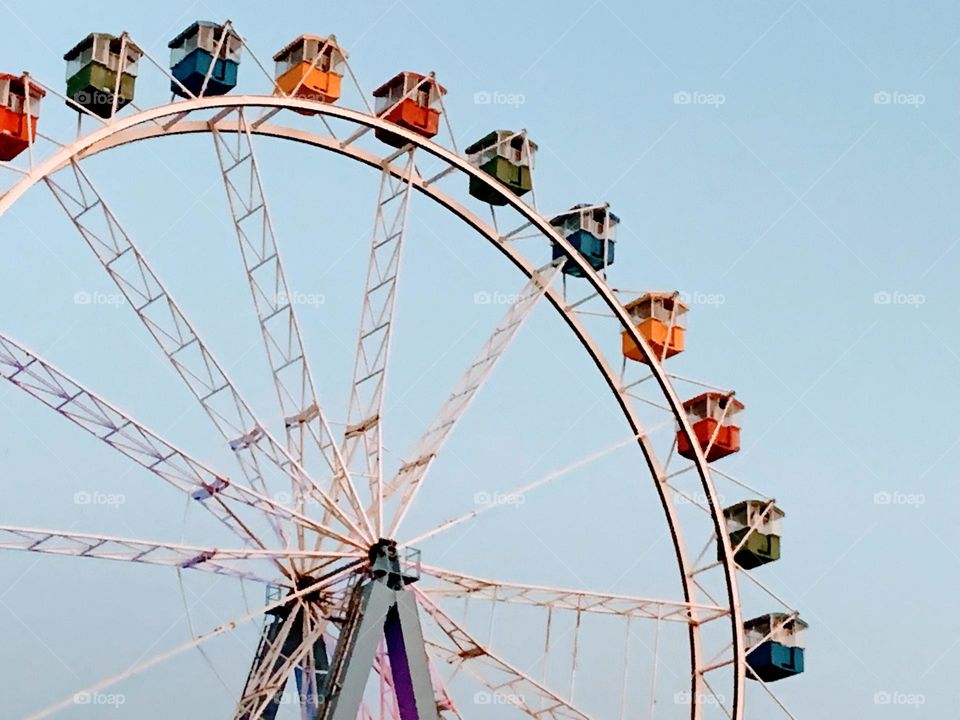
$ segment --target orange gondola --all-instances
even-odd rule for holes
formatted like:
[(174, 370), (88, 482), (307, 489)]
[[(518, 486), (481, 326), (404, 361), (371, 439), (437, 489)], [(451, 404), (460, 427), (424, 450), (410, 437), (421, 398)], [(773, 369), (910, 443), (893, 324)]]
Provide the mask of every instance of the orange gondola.
[[(689, 309), (679, 298), (679, 293), (649, 292), (624, 306), (639, 331), (659, 360), (671, 357), (683, 351), (685, 346), (685, 317)], [(624, 357), (641, 362), (645, 361), (643, 354), (627, 331), (622, 331), (622, 350)]]
[[(348, 55), (338, 44), (334, 35), (325, 38), (314, 35), (301, 35), (274, 55), (276, 81), (279, 94), (314, 100), (329, 104), (335, 103), (341, 96), (342, 69)], [(304, 110), (301, 114), (316, 114)]]
[[(434, 137), (439, 131), (441, 97), (448, 91), (438, 83), (432, 73), (426, 76), (415, 72), (401, 72), (372, 92), (376, 102), (375, 112), (378, 116), (428, 138)], [(405, 144), (402, 138), (396, 134), (377, 129), (376, 135), (380, 140), (395, 147), (401, 147)]]
[(17, 76), (9, 74), (0, 74), (0, 161), (10, 161), (27, 149), (36, 136), (36, 127), (40, 112), (41, 101), (45, 94), (44, 90), (30, 81), (28, 75)]
[[(741, 430), (737, 415), (744, 409), (744, 405), (729, 393), (710, 391), (683, 402), (683, 408), (692, 427), (693, 433), (708, 462), (716, 460), (739, 451)], [(695, 452), (683, 431), (677, 430), (677, 451), (680, 455), (689, 459), (695, 459)]]

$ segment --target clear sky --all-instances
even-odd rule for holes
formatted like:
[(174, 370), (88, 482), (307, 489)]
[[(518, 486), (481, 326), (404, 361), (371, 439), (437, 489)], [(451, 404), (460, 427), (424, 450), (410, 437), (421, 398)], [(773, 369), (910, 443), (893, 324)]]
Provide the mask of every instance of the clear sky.
[[(743, 451), (723, 466), (774, 496), (786, 513), (783, 559), (762, 574), (810, 623), (806, 674), (780, 684), (796, 716), (946, 717), (956, 709), (960, 624), (954, 608), (960, 566), (957, 481), (960, 348), (955, 279), (960, 269), (960, 97), (960, 7), (953, 3), (795, 1), (634, 3), (617, 0), (471, 4), (406, 0), (362, 3), (170, 2), (158, 3), (0, 3), (0, 71), (29, 70), (47, 84), (62, 87), (62, 54), (89, 31), (127, 32), (162, 61), (168, 40), (194, 19), (232, 19), (263, 61), (300, 32), (337, 33), (364, 87), (371, 89), (400, 69), (434, 70), (448, 90), (447, 113), (462, 144), (495, 127), (527, 128), (540, 147), (536, 179), (542, 209), (606, 200), (623, 220), (613, 279), (620, 287), (682, 290), (693, 298), (688, 349), (675, 369), (735, 389), (746, 404)], [(112, 288), (45, 192), (38, 188), (0, 222), (2, 328), (211, 462), (229, 460), (128, 309), (110, 306)], [(177, 582), (169, 571), (6, 554), (0, 555), (3, 701), (15, 718), (188, 637)], [(206, 138), (125, 150), (92, 165), (105, 190), (226, 356), (254, 400), (269, 408), (273, 394), (254, 357), (260, 350), (236, 255), (216, 254), (203, 239), (231, 240), (215, 161)], [(324, 299), (305, 306), (307, 334), (336, 420), (342, 421), (355, 317), (376, 188), (374, 174), (314, 151), (265, 144), (262, 154), (280, 236), (288, 238), (295, 287)], [(176, 540), (198, 524), (177, 498), (131, 490), (127, 465), (9, 387), (0, 388), (1, 522)], [(557, 324), (543, 318), (537, 338), (517, 341), (513, 363), (458, 434), (459, 456), (477, 471), (530, 480), (620, 439), (628, 432), (608, 412), (582, 410), (577, 380), (592, 368)], [(411, 219), (412, 254), (398, 312), (409, 333), (395, 348), (407, 358), (390, 395), (428, 418), (501, 310), (474, 305), (475, 292), (516, 291), (523, 282), (495, 253), (459, 249), (463, 227), (425, 211)], [(74, 707), (65, 717), (169, 718), (161, 703), (223, 714), (230, 698), (204, 661), (193, 657), (126, 687), (127, 703), (108, 715)], [(237, 588), (199, 579), (186, 590), (200, 628), (243, 611)], [(651, 573), (671, 569), (662, 521), (649, 507), (618, 520), (650, 525)], [(491, 575), (524, 577), (509, 547), (524, 540), (499, 527), (503, 551), (477, 561)], [(41, 131), (68, 139), (76, 120), (55, 98), (47, 98)], [(213, 659), (232, 688), (248, 646), (226, 644)], [(599, 585), (619, 573), (611, 548), (596, 547), (591, 573)], [(162, 77), (143, 70), (141, 105), (165, 101)], [(76, 505), (75, 492), (120, 493), (121, 507)], [(603, 520), (601, 503), (570, 523)], [(663, 579), (650, 576), (630, 590), (653, 592)], [(500, 477), (479, 489), (501, 491), (517, 483)], [(397, 431), (398, 445), (416, 438), (413, 425)], [(255, 66), (246, 58), (241, 70), (253, 89)], [(572, 492), (559, 505), (594, 500)], [(107, 303), (76, 304), (77, 292)], [(597, 490), (615, 513), (619, 498)]]

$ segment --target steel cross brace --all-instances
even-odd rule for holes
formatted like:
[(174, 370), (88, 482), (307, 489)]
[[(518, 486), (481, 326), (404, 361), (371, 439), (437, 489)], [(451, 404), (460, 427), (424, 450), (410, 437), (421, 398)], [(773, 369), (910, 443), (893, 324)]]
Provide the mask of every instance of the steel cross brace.
[(309, 720), (315, 717), (322, 679), (329, 668), (325, 642), (322, 633), (323, 620), (310, 612), (306, 604), (290, 608), (282, 607), (271, 613), (263, 629), (257, 651), (242, 695), (242, 699), (234, 715), (235, 720), (274, 720), (279, 710), (286, 685), (292, 670), (295, 674), (301, 709)]

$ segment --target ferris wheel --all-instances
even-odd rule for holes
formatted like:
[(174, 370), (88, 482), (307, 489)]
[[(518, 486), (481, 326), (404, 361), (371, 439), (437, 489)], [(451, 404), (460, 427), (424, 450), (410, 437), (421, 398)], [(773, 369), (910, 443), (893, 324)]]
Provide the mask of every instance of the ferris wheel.
[[(209, 573), (263, 585), (265, 601), (242, 616), (204, 631), (30, 716), (44, 718), (249, 625), (262, 625), (233, 713), (234, 720), (286, 717), (325, 720), (438, 720), (442, 718), (741, 718), (792, 714), (776, 693), (777, 683), (804, 672), (803, 619), (764, 580), (764, 566), (780, 559), (783, 512), (773, 500), (723, 468), (722, 459), (739, 451), (743, 403), (731, 390), (670, 372), (671, 359), (685, 350), (689, 304), (679, 291), (626, 290), (613, 282), (619, 218), (606, 203), (593, 200), (550, 214), (538, 210), (533, 170), (538, 147), (525, 130), (492, 130), (460, 152), (443, 103), (447, 90), (432, 73), (401, 72), (373, 91), (371, 107), (336, 36), (301, 35), (275, 54), (271, 73), (230, 22), (194, 22), (170, 42), (170, 63), (158, 62), (127, 34), (91, 34), (66, 53), (68, 83), (62, 90), (29, 74), (0, 76), (0, 215), (5, 221), (27, 192), (44, 185), (142, 324), (143, 335), (169, 362), (236, 460), (235, 468), (215, 467), (171, 441), (0, 329), (0, 376), (130, 461), (233, 538), (233, 548), (2, 524), (0, 549), (175, 568), (178, 574)], [(281, 422), (265, 422), (231, 378), (225, 363), (160, 276), (146, 248), (99, 191), (89, 160), (123, 147), (190, 136), (209, 136), (246, 277)], [(599, 379), (623, 433), (604, 448), (590, 448), (540, 478), (484, 495), (460, 512), (408, 529), (445, 487), (436, 467), (475, 400), (539, 307), (549, 308)], [(334, 412), (320, 397), (327, 378), (315, 370), (268, 202), (255, 145), (262, 139), (299, 144), (305, 153), (327, 152), (379, 173), (346, 411)], [(547, 585), (530, 565), (512, 566), (510, 556), (498, 558), (504, 577), (462, 565), (449, 538), (492, 515), (509, 525), (511, 503), (536, 504), (578, 471), (624, 448), (635, 454), (628, 482), (653, 493), (669, 539), (672, 596), (661, 578), (648, 578), (651, 594), (612, 592), (606, 587)], [(472, 242), (494, 248), (517, 276), (519, 287), (434, 416), (410, 448), (384, 447), (396, 310), (406, 291), (400, 278), (412, 205), (433, 205), (459, 222)], [(636, 549), (618, 540), (611, 520), (585, 508), (569, 534), (609, 549), (593, 561), (591, 578), (610, 563), (629, 573)], [(143, 108), (135, 103), (142, 66), (151, 65), (173, 94), (171, 102)], [(54, 95), (78, 116), (76, 137), (57, 140), (42, 129)], [(253, 65), (260, 94), (239, 89), (241, 59)], [(353, 89), (362, 108), (341, 103)]]

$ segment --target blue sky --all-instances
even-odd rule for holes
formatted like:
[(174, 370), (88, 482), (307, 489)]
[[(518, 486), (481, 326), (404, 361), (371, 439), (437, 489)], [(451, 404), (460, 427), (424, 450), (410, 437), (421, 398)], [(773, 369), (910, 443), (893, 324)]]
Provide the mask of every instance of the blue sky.
[[(270, 11), (262, 2), (154, 4), (100, 2), (94, 10), (68, 4), (0, 5), (5, 32), (0, 70), (29, 71), (57, 88), (62, 83), (62, 53), (89, 31), (127, 31), (158, 59), (166, 59), (166, 42), (192, 20), (231, 18), (263, 60), (300, 32), (337, 33), (364, 87), (372, 88), (400, 69), (434, 70), (449, 90), (445, 106), (462, 144), (495, 127), (527, 128), (540, 147), (536, 178), (540, 207), (560, 209), (576, 202), (608, 201), (623, 221), (613, 281), (621, 287), (679, 289), (694, 297), (687, 350), (675, 369), (735, 389), (746, 404), (743, 451), (724, 465), (774, 496), (787, 513), (783, 559), (764, 574), (811, 622), (807, 673), (781, 685), (797, 717), (861, 713), (876, 717), (944, 717), (957, 706), (954, 597), (960, 563), (955, 516), (960, 440), (953, 421), (960, 398), (960, 331), (955, 321), (955, 278), (960, 268), (960, 116), (960, 11), (954, 3), (688, 2), (646, 6), (626, 2), (486, 3), (474, 9), (442, 2), (291, 3)], [(5, 331), (44, 351), (61, 366), (211, 460), (227, 459), (185, 394), (169, 395), (176, 382), (126, 308), (76, 306), (75, 293), (109, 293), (112, 288), (39, 188), (0, 221), (6, 248), (0, 276)], [(137, 567), (132, 575), (92, 562), (0, 557), (10, 588), (0, 592), (0, 617), (17, 638), (0, 652), (0, 667), (31, 693), (12, 699), (18, 717), (121, 667), (158, 643), (153, 652), (185, 638), (178, 588), (171, 575)], [(232, 282), (202, 238), (229, 234), (213, 154), (197, 163), (199, 138), (122, 151), (92, 166), (124, 217), (145, 231), (158, 265), (216, 338), (255, 398), (266, 408), (272, 390), (256, 378), (255, 336), (244, 285)], [(5, 387), (1, 390), (0, 427), (9, 440), (0, 451), (0, 468), (10, 493), (1, 521), (177, 539), (184, 525), (182, 504), (170, 501), (167, 514), (116, 479), (127, 466)], [(574, 344), (544, 318), (540, 341), (519, 340), (513, 366), (462, 428), (460, 456), (484, 466), (491, 445), (530, 479), (621, 438), (607, 410), (597, 410), (552, 457), (540, 458), (580, 401), (573, 390), (565, 406), (555, 388), (592, 372)], [(409, 359), (396, 391), (430, 416), (463, 364), (434, 369), (426, 358), (470, 358), (484, 332), (462, 316), (475, 292), (517, 290), (522, 282), (492, 252), (450, 252), (457, 225), (425, 211), (410, 221), (421, 261), (411, 260), (399, 311), (412, 334), (396, 346)], [(373, 175), (318, 153), (269, 145), (262, 154), (281, 237), (327, 237), (324, 248), (291, 245), (293, 275), (304, 290), (340, 299), (361, 279), (376, 187)], [(115, 716), (161, 717), (162, 680), (184, 681), (172, 671), (126, 690), (132, 701)], [(326, 301), (308, 321), (349, 342), (355, 304)], [(330, 378), (349, 374), (349, 353), (317, 330), (308, 332)], [(191, 598), (209, 589), (219, 604), (195, 610), (209, 623), (242, 606), (235, 589), (207, 588), (200, 581)], [(199, 700), (217, 682), (203, 662), (193, 660), (198, 674), (185, 681), (201, 707), (221, 712), (226, 699)], [(68, 138), (75, 119), (55, 98), (47, 98), (41, 130)], [(124, 507), (78, 507), (70, 500), (78, 489), (127, 493)], [(143, 71), (141, 104), (165, 101), (160, 74)], [(610, 559), (598, 556), (593, 569), (599, 581), (614, 570)], [(346, 401), (342, 384), (329, 382), (333, 405)], [(517, 575), (507, 554), (488, 564)], [(556, 353), (566, 362), (540, 377)]]

